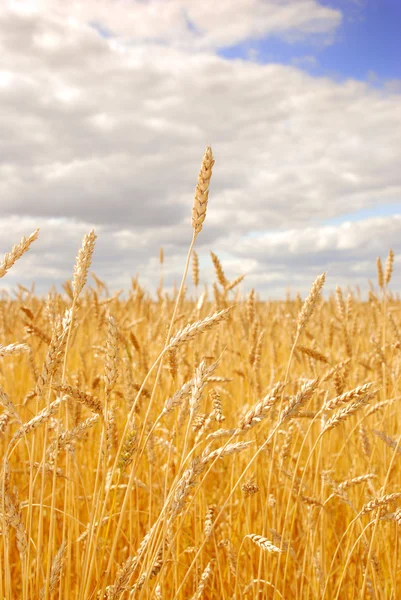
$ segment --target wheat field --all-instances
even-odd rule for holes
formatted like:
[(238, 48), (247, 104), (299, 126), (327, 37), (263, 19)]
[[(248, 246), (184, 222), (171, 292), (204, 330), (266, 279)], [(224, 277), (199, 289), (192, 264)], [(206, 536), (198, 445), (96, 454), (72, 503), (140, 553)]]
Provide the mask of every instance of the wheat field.
[[(163, 287), (164, 252), (160, 250), (160, 282), (153, 298), (136, 277), (126, 295), (110, 294), (106, 284), (89, 271), (97, 237), (92, 230), (84, 238), (70, 282), (43, 298), (24, 287), (0, 296), (0, 598), (5, 600), (68, 599), (282, 599), (291, 600), (394, 599), (401, 598), (401, 553), (399, 533), (401, 524), (401, 302), (391, 291), (394, 254), (377, 263), (377, 281), (364, 301), (356, 291), (337, 289), (334, 295), (323, 294), (326, 275), (317, 273), (308, 297), (264, 302), (255, 290), (242, 295), (242, 274), (228, 281), (217, 253), (209, 253), (217, 277), (204, 285), (194, 244), (207, 222), (208, 194), (214, 159), (208, 146), (199, 173), (192, 213), (192, 238), (180, 288), (168, 293)], [(34, 252), (38, 230), (9, 250), (0, 264), (0, 279), (26, 251)], [(186, 291), (192, 277), (193, 293)]]

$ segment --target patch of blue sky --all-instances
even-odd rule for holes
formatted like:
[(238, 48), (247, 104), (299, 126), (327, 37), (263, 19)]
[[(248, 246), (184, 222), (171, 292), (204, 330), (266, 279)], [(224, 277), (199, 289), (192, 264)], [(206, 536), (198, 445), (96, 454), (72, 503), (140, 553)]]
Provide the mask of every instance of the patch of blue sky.
[(401, 0), (365, 0), (358, 3), (347, 0), (321, 0), (321, 4), (342, 11), (343, 20), (330, 43), (325, 43), (324, 35), (312, 35), (305, 38), (271, 35), (261, 39), (250, 39), (238, 45), (221, 49), (217, 52), (225, 58), (251, 60), (264, 64), (269, 63), (277, 63), (297, 66), (315, 76), (328, 76), (333, 79), (341, 81), (351, 78), (368, 82), (380, 88), (389, 80), (401, 79), (401, 37), (399, 31), (401, 20)]
[(325, 48), (321, 54), (321, 63), (322, 67), (359, 79), (365, 80), (377, 76), (379, 80), (401, 78), (401, 40), (400, 33), (401, 11), (401, 2), (397, 0), (365, 0), (352, 8), (349, 0), (325, 0), (325, 5), (342, 10), (344, 16), (343, 21), (334, 44)]
[(351, 213), (345, 213), (322, 221), (320, 225), (339, 225), (345, 222), (354, 222), (375, 217), (387, 217), (401, 214), (401, 203), (397, 203), (381, 204), (380, 206), (364, 208)]
[[(308, 222), (308, 225), (329, 226), (337, 226), (347, 222), (356, 222), (375, 217), (388, 217), (401, 215), (401, 199), (399, 203), (394, 203), (382, 204), (378, 206), (367, 207), (350, 213), (344, 213), (325, 219), (316, 219)], [(284, 223), (281, 228), (256, 230), (248, 231), (243, 237), (247, 239), (257, 239), (262, 235), (276, 235), (287, 228)]]
[(181, 11), (186, 22), (188, 29), (193, 33), (198, 34), (200, 33), (193, 21), (189, 18), (188, 11), (184, 8), (183, 7)]
[(113, 33), (107, 28), (102, 24), (96, 21), (90, 21), (88, 24), (100, 34), (100, 36), (106, 39), (113, 37)]

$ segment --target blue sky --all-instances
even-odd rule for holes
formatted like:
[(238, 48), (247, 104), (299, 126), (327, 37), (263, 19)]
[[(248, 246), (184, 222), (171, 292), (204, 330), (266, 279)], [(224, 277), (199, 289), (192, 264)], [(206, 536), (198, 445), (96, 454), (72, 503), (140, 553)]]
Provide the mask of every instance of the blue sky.
[[(305, 71), (315, 77), (326, 77), (339, 82), (352, 79), (368, 83), (375, 88), (382, 88), (390, 85), (390, 90), (401, 92), (401, 37), (400, 33), (401, 15), (401, 0), (319, 0), (321, 5), (341, 11), (342, 17), (341, 23), (330, 41), (327, 36), (313, 35), (307, 38), (294, 35), (294, 39), (287, 39), (281, 35), (271, 35), (259, 40), (251, 39), (244, 43), (217, 50), (220, 55), (232, 60), (239, 58), (258, 62), (262, 64), (274, 63), (292, 65)], [(346, 212), (325, 220), (324, 225), (340, 224), (348, 221), (355, 222), (361, 219), (377, 216), (389, 216), (401, 213), (401, 203), (379, 203), (375, 206), (355, 211)]]
[(335, 33), (332, 44), (327, 44), (327, 40), (314, 36), (307, 40), (288, 42), (276, 36), (270, 36), (259, 41), (251, 40), (233, 47), (220, 49), (219, 53), (227, 58), (256, 58), (261, 63), (273, 62), (296, 65), (316, 76), (327, 76), (333, 79), (340, 80), (351, 78), (368, 82), (379, 87), (389, 80), (401, 79), (401, 37), (400, 33), (401, 15), (401, 0), (321, 0), (320, 4), (341, 11), (343, 17), (342, 22)]

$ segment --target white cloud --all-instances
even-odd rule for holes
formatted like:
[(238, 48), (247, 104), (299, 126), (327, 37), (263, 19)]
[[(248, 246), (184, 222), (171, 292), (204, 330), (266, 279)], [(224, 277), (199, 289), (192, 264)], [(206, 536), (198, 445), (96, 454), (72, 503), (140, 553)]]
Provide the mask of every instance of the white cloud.
[(269, 232), (242, 239), (235, 247), (236, 254), (240, 256), (255, 257), (260, 261), (284, 260), (289, 263), (296, 257), (309, 257), (312, 261), (321, 254), (329, 252), (334, 257), (343, 253), (348, 257), (363, 251), (366, 256), (375, 258), (378, 252), (386, 247), (383, 243), (384, 238), (387, 245), (401, 248), (401, 214), (388, 217), (373, 217), (355, 221), (346, 221), (338, 225), (327, 225), (284, 230), (279, 232)]
[[(139, 20), (143, 31), (134, 45), (107, 39), (83, 22), (92, 19), (112, 29), (116, 21), (124, 38), (131, 23), (125, 3), (116, 3), (113, 12), (107, 2), (80, 2), (81, 16), (75, 3), (53, 3), (56, 17), (45, 2), (27, 14), (0, 12), (0, 222), (6, 234), (1, 238), (0, 255), (36, 226), (42, 226), (41, 237), (26, 262), (8, 275), (10, 283), (37, 274), (43, 285), (69, 277), (83, 233), (95, 225), (99, 235), (95, 269), (113, 285), (128, 287), (130, 275), (138, 271), (151, 282), (158, 269), (150, 262), (162, 245), (171, 261), (166, 281), (178, 279), (191, 233), (189, 224), (193, 192), (205, 143), (211, 142), (216, 158), (206, 223), (197, 244), (204, 256), (210, 248), (224, 255), (232, 277), (246, 269), (265, 292), (278, 293), (294, 280), (301, 287), (317, 273), (329, 265), (333, 273), (350, 277), (352, 262), (358, 265), (388, 251), (391, 233), (396, 250), (401, 226), (399, 220), (365, 221), (361, 231), (358, 224), (324, 227), (321, 223), (337, 216), (399, 202), (401, 193), (400, 157), (400, 96), (391, 89), (380, 91), (352, 80), (341, 83), (315, 78), (294, 67), (224, 60), (209, 50), (194, 52), (152, 42), (147, 17)], [(242, 1), (237, 7), (244, 23), (231, 22), (225, 2), (216, 14), (216, 24), (227, 19), (227, 27), (204, 24), (205, 48), (220, 44), (223, 34), (233, 40), (254, 34), (259, 13), (263, 33), (296, 30), (302, 32), (333, 31), (332, 15), (315, 2), (280, 3), (272, 12), (273, 2)], [(166, 17), (153, 16), (155, 37), (160, 36), (184, 8), (198, 29), (213, 5), (172, 1)], [(132, 2), (130, 11), (150, 11), (156, 4)], [(76, 20), (62, 18), (69, 6)], [(188, 30), (192, 45), (198, 35)]]
[[(87, 0), (83, 2), (79, 0), (16, 0), (8, 3), (14, 11), (27, 16), (51, 13), (62, 20), (69, 18), (70, 23), (90, 23), (105, 34), (136, 43), (155, 42), (195, 49), (216, 48), (238, 44), (250, 38), (256, 39), (269, 35), (297, 38), (314, 35), (324, 35), (328, 40), (342, 21), (342, 16), (340, 11), (322, 5), (315, 0), (235, 0), (235, 6), (231, 0), (193, 2), (193, 0), (152, 0), (145, 2), (141, 0)], [(37, 44), (45, 48), (58, 48), (61, 39), (55, 34), (40, 32), (37, 37)]]
[(313, 68), (317, 66), (318, 65), (318, 61), (316, 57), (312, 55), (308, 55), (304, 56), (294, 57), (292, 60), (292, 64), (297, 67), (304, 68)]
[[(268, 277), (281, 275), (282, 282), (281, 294), (289, 286), (306, 293), (314, 277), (324, 271), (328, 271), (326, 289), (333, 290), (337, 285), (354, 287), (358, 285), (362, 289), (366, 289), (368, 278), (375, 278), (375, 261), (377, 256), (381, 256), (384, 261), (391, 246), (398, 257), (401, 255), (401, 214), (385, 217), (374, 217), (353, 221), (346, 221), (338, 225), (307, 226), (300, 228), (263, 233), (242, 239), (235, 244), (233, 254), (236, 258), (238, 267), (237, 272), (241, 268), (242, 258), (253, 261), (253, 267), (248, 270), (247, 282), (250, 286), (259, 281), (271, 281)], [(274, 296), (278, 294), (278, 286), (264, 285), (262, 289)], [(221, 243), (222, 251), (229, 251), (233, 247), (231, 239)], [(395, 281), (395, 289), (400, 289)]]
[[(375, 279), (375, 259), (380, 255), (384, 261), (391, 246), (396, 254), (395, 273), (400, 268), (401, 244), (401, 214), (388, 217), (377, 217), (334, 225), (312, 227), (308, 226), (280, 231), (274, 231), (243, 237), (229, 231), (215, 243), (209, 244), (202, 234), (208, 230), (206, 226), (198, 238), (197, 249), (200, 259), (201, 283), (214, 281), (215, 276), (209, 254), (211, 248), (218, 253), (227, 277), (231, 279), (245, 273), (244, 290), (254, 286), (263, 296), (282, 297), (288, 288), (306, 294), (318, 274), (327, 271), (326, 291), (333, 291), (337, 285), (366, 290), (368, 279)], [(158, 259), (159, 248), (163, 245), (165, 253), (164, 276), (166, 286), (170, 289), (174, 281), (179, 284), (191, 235), (189, 227), (184, 233), (179, 227), (148, 228), (138, 233), (129, 229), (115, 230), (105, 225), (95, 229), (98, 236), (92, 269), (114, 289), (128, 289), (131, 277), (138, 273), (141, 283), (153, 293), (158, 285), (160, 270)], [(8, 249), (24, 235), (28, 234), (41, 224), (40, 236), (28, 253), (17, 263), (2, 281), (3, 286), (10, 287), (22, 282), (26, 286), (35, 281), (39, 291), (45, 292), (52, 283), (59, 283), (71, 277), (76, 255), (83, 236), (92, 226), (88, 223), (65, 220), (8, 217), (2, 219), (4, 249)], [(396, 277), (391, 287), (399, 291)]]

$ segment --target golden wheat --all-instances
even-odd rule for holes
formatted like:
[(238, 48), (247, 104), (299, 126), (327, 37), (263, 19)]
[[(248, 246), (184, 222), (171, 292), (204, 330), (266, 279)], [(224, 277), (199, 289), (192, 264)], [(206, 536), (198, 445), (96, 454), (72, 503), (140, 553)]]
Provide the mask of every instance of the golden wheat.
[[(206, 287), (198, 297), (199, 257), (192, 254), (194, 293), (186, 289), (185, 278), (195, 238), (204, 225), (214, 158), (207, 147), (199, 175), (192, 216), (193, 238), (180, 290), (164, 290), (162, 276), (154, 299), (135, 279), (127, 295), (109, 293), (106, 284), (93, 274), (94, 288), (86, 286), (96, 238), (93, 230), (85, 236), (70, 283), (44, 300), (27, 289), (15, 295), (3, 292), (0, 299), (0, 598), (7, 600), (168, 599), (292, 598), (365, 600), (366, 594), (385, 600), (398, 598), (401, 588), (401, 463), (400, 410), (401, 337), (400, 300), (389, 288), (394, 284), (394, 254), (390, 249), (384, 270), (378, 260), (379, 293), (372, 288), (367, 303), (356, 293), (339, 289), (321, 298), (325, 274), (318, 277), (304, 303), (299, 298), (265, 302), (253, 288), (245, 297), (235, 288), (245, 276), (227, 279), (223, 264), (212, 251), (218, 285)], [(0, 263), (2, 278), (37, 238), (37, 231), (12, 249)], [(160, 251), (160, 268), (167, 261)]]

